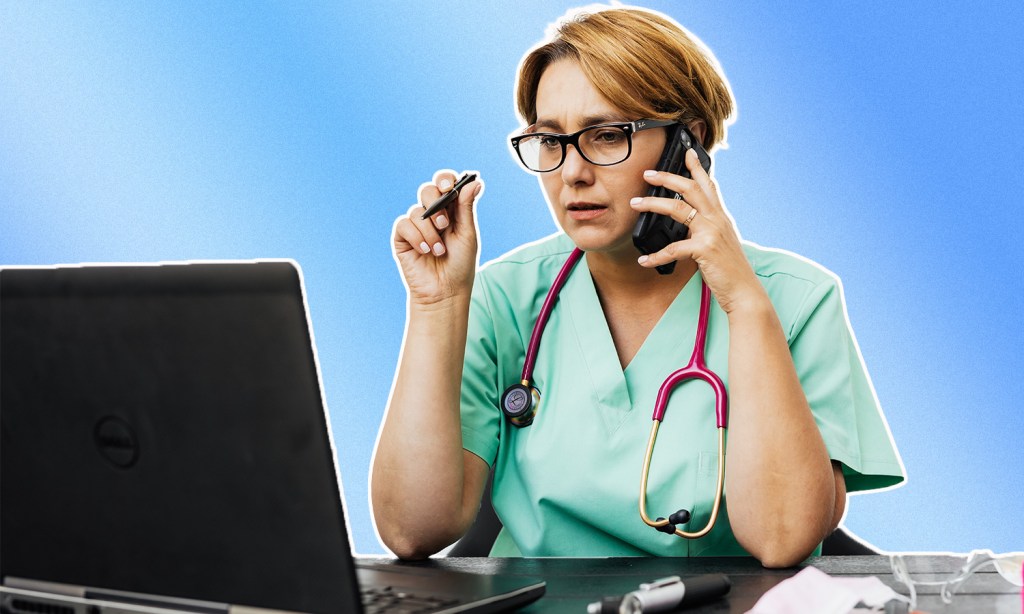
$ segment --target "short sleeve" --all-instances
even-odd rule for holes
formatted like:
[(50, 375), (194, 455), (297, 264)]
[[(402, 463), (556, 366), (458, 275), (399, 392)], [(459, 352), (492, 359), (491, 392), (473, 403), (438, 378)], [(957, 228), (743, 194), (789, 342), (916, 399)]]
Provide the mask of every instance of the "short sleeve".
[(486, 276), (478, 275), (471, 299), (461, 392), (461, 417), (463, 448), (484, 460), (489, 466), (493, 465), (498, 450), (501, 416), (498, 403), (498, 367), (496, 335), (492, 312), (489, 306)]
[(830, 278), (814, 286), (805, 298), (787, 335), (797, 373), (831, 458), (842, 463), (848, 492), (880, 489), (900, 483), (906, 479), (903, 468), (862, 359), (847, 317), (841, 286), (836, 278)]

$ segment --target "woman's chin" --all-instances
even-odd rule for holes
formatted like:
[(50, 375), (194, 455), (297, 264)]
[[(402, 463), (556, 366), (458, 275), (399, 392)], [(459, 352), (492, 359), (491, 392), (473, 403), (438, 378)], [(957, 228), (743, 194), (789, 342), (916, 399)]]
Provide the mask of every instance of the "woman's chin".
[(639, 256), (639, 253), (633, 245), (631, 232), (626, 234), (618, 233), (613, 233), (606, 229), (590, 228), (570, 228), (564, 230), (578, 248), (586, 252), (606, 253), (611, 254), (620, 253)]

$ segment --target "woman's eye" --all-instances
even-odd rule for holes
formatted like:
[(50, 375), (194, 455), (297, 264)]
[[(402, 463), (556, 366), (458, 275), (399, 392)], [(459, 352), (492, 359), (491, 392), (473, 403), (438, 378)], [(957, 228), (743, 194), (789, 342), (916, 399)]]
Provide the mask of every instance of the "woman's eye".
[(560, 144), (558, 139), (550, 136), (541, 136), (539, 140), (541, 147), (547, 149), (560, 149)]
[(593, 138), (593, 141), (598, 144), (605, 145), (612, 145), (622, 143), (625, 139), (625, 134), (620, 130), (609, 129), (597, 131)]

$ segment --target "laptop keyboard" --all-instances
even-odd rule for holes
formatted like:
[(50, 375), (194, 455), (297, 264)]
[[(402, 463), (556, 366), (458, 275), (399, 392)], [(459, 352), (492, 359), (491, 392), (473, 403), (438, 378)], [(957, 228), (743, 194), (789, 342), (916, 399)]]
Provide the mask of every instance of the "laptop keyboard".
[(418, 595), (387, 586), (363, 588), (361, 592), (363, 608), (366, 614), (390, 613), (403, 614), (414, 614), (435, 612), (458, 604), (460, 600), (454, 599), (444, 599), (428, 595)]

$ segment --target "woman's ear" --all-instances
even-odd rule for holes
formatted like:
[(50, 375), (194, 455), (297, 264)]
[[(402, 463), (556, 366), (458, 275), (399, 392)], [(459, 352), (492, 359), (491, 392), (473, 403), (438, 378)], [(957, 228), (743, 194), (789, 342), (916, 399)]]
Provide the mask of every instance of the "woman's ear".
[(688, 124), (687, 127), (697, 140), (703, 145), (706, 132), (706, 124), (704, 120), (699, 119), (695, 119)]

